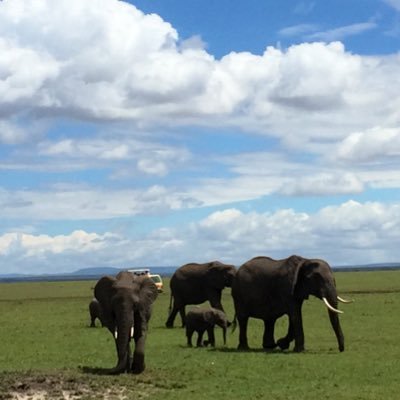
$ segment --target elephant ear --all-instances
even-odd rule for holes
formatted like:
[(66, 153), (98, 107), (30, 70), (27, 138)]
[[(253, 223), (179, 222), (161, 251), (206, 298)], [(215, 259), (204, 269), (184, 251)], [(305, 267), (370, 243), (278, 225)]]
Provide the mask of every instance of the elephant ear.
[(286, 264), (288, 271), (288, 277), (291, 287), (291, 294), (293, 295), (295, 291), (296, 286), (299, 280), (300, 275), (300, 271), (304, 262), (306, 261), (305, 259), (301, 257), (296, 255), (292, 255), (286, 260)]
[(156, 286), (154, 282), (148, 277), (146, 276), (136, 277), (136, 281), (139, 285), (139, 300), (142, 305), (146, 308), (151, 308), (150, 307), (156, 299), (158, 295), (158, 291)]
[(208, 281), (211, 287), (222, 289), (225, 287), (225, 265), (217, 261), (213, 261), (213, 262), (208, 263), (208, 274), (207, 272), (208, 277)]
[(111, 299), (115, 291), (113, 286), (117, 279), (109, 276), (105, 276), (100, 278), (95, 286), (94, 291), (94, 296), (99, 302), (101, 306), (103, 314), (104, 320), (104, 324), (112, 330), (113, 319), (112, 312)]
[(315, 260), (310, 260), (297, 256), (291, 256), (288, 260), (293, 276), (291, 282), (291, 289), (292, 295), (297, 295), (304, 298), (308, 298), (309, 292), (305, 283), (306, 279), (311, 277), (314, 271), (319, 265)]

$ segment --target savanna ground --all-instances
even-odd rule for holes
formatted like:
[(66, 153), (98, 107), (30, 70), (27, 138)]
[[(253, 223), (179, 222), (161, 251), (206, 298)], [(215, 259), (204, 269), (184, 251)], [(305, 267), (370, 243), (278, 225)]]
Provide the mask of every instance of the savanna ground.
[[(352, 304), (341, 306), (345, 313), (340, 317), (345, 337), (346, 352), (340, 353), (324, 307), (319, 300), (312, 298), (303, 306), (306, 352), (301, 354), (285, 351), (265, 352), (261, 350), (262, 322), (252, 319), (249, 328), (249, 340), (252, 350), (245, 352), (236, 351), (238, 331), (228, 334), (227, 345), (223, 348), (221, 330), (216, 330), (217, 348), (187, 348), (184, 330), (180, 328), (180, 321), (176, 319), (175, 328), (170, 330), (164, 327), (169, 303), (168, 279), (165, 283), (165, 292), (159, 295), (154, 307), (146, 349), (146, 372), (137, 376), (129, 374), (110, 376), (104, 374), (105, 369), (115, 366), (116, 356), (112, 335), (103, 328), (89, 328), (88, 303), (92, 297), (94, 281), (0, 284), (0, 399), (176, 399), (272, 399), (276, 400), (303, 399), (400, 399), (400, 394), (400, 271), (348, 272), (335, 274), (340, 294), (356, 301)], [(225, 289), (223, 300), (229, 319), (234, 315), (230, 291)], [(287, 329), (287, 321), (284, 317), (277, 325), (277, 338)]]

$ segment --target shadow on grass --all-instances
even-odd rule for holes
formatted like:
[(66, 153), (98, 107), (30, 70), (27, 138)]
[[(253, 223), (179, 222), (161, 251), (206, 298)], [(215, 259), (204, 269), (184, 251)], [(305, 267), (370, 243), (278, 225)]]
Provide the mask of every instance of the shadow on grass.
[(333, 348), (327, 349), (323, 349), (314, 350), (312, 349), (301, 352), (295, 352), (292, 350), (282, 350), (278, 348), (274, 349), (253, 348), (247, 349), (243, 349), (220, 347), (214, 348), (208, 348), (208, 351), (214, 352), (227, 353), (263, 353), (269, 356), (286, 356), (309, 355), (336, 355), (341, 353), (338, 350)]
[(82, 373), (88, 374), (101, 375), (112, 375), (109, 368), (98, 368), (86, 366), (80, 366), (79, 369)]

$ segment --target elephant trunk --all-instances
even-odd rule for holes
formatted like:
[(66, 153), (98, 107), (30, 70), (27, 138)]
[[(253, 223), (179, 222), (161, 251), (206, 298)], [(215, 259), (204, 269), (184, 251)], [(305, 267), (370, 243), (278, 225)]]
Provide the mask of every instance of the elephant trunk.
[(118, 360), (117, 365), (111, 371), (112, 374), (118, 374), (129, 371), (130, 367), (130, 343), (133, 324), (133, 315), (131, 310), (130, 317), (127, 318), (126, 312), (123, 318), (117, 318), (117, 325), (116, 329), (114, 333), (116, 345)]
[(328, 302), (332, 306), (332, 310), (328, 308), (328, 312), (331, 324), (337, 338), (338, 346), (340, 352), (344, 351), (344, 336), (340, 325), (339, 316), (340, 311), (337, 309), (338, 303), (337, 297), (336, 288), (332, 285), (325, 296)]

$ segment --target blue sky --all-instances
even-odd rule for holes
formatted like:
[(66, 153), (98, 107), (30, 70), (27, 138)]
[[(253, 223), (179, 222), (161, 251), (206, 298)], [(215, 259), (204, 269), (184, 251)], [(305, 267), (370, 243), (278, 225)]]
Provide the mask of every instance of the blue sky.
[(2, 0), (0, 10), (0, 274), (69, 272), (85, 267), (108, 266), (119, 267), (173, 265), (217, 259), (239, 265), (257, 254), (280, 258), (293, 254), (326, 259), (331, 265), (344, 265), (400, 261), (398, 241), (400, 234), (400, 52), (400, 0), (270, 1), (139, 0), (135, 1), (99, 0), (40, 1)]

